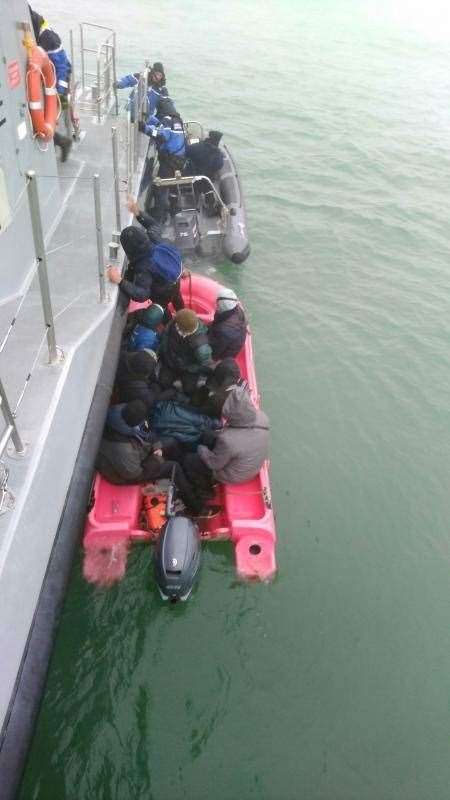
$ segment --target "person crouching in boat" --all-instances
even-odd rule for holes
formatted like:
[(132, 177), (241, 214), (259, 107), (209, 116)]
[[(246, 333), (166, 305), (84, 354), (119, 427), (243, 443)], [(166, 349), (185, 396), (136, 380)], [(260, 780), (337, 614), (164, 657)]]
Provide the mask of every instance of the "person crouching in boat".
[(222, 412), (226, 422), (225, 426), (216, 433), (213, 441), (210, 431), (204, 438), (205, 444), (199, 445), (196, 453), (188, 454), (184, 457), (183, 466), (185, 473), (199, 496), (205, 498), (211, 496), (211, 488), (214, 482), (233, 484), (238, 484), (255, 477), (268, 457), (269, 443), (269, 421), (267, 415), (253, 405), (246, 385), (242, 384), (230, 387)]
[[(176, 171), (182, 171), (185, 164), (185, 138), (182, 124), (174, 121), (169, 117), (164, 117), (161, 125), (149, 124), (143, 121), (139, 121), (139, 130), (154, 139), (157, 148), (159, 164), (158, 177), (163, 179), (174, 177)], [(165, 187), (155, 187), (154, 192), (155, 204), (153, 210), (153, 216), (158, 222), (165, 223), (169, 208), (169, 190)]]
[(114, 484), (129, 485), (153, 481), (163, 478), (173, 478), (181, 498), (190, 512), (199, 515), (203, 505), (187, 480), (182, 468), (175, 459), (180, 457), (180, 448), (174, 439), (159, 439), (148, 429), (146, 405), (139, 399), (126, 404), (117, 404), (110, 407), (95, 464), (96, 468), (105, 479)]
[(216, 311), (212, 322), (208, 329), (208, 338), (212, 351), (213, 360), (219, 360), (237, 355), (244, 345), (247, 333), (247, 319), (234, 291), (222, 286), (216, 299)]
[(156, 378), (157, 356), (153, 350), (145, 349), (137, 352), (128, 352), (123, 350), (120, 355), (115, 379), (114, 394), (118, 402), (124, 403), (139, 399), (145, 403), (148, 415), (152, 412), (155, 405), (162, 397), (162, 390)]
[(128, 259), (128, 264), (126, 272), (123, 278), (119, 269), (113, 266), (108, 266), (108, 276), (110, 281), (118, 285), (120, 289), (128, 298), (139, 302), (143, 302), (149, 299), (165, 308), (171, 302), (176, 310), (185, 308), (180, 289), (180, 281), (183, 270), (181, 255), (177, 248), (172, 245), (158, 242), (150, 233), (133, 226), (128, 226), (121, 232), (120, 241)]
[[(222, 150), (220, 149), (219, 144), (223, 134), (219, 131), (212, 130), (204, 140), (193, 144), (187, 144), (185, 151), (187, 161), (185, 171), (185, 175), (204, 175), (212, 181), (216, 179), (218, 172), (222, 169), (224, 162), (224, 155)], [(205, 208), (208, 215), (213, 216), (217, 213), (215, 196), (208, 181), (204, 180), (195, 182), (195, 189), (196, 193), (204, 192), (204, 198)]]
[(220, 419), (222, 416), (223, 406), (230, 388), (238, 383), (241, 378), (239, 366), (233, 358), (227, 357), (218, 363), (207, 379), (205, 383), (197, 387), (190, 400), (191, 405), (203, 414)]
[(212, 370), (211, 348), (208, 342), (207, 327), (200, 321), (195, 312), (190, 309), (181, 309), (167, 326), (162, 335), (160, 349), (161, 366), (158, 380), (163, 388), (172, 386), (175, 380), (180, 379), (185, 393), (190, 395), (195, 391), (200, 377), (208, 375)]

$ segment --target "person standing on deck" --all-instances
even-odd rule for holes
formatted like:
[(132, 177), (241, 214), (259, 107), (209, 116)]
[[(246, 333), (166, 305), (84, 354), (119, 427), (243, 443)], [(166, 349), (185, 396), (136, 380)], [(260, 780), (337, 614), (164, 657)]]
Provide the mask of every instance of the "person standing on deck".
[[(46, 51), (55, 68), (56, 80), (56, 87), (60, 100), (62, 109), (66, 109), (68, 105), (69, 84), (72, 67), (67, 55), (62, 45), (59, 35), (49, 27), (48, 22), (29, 5), (29, 9), (35, 37), (37, 44)], [(61, 147), (61, 161), (64, 162), (67, 160), (72, 144), (71, 138), (62, 135), (56, 131), (53, 138), (55, 146)]]

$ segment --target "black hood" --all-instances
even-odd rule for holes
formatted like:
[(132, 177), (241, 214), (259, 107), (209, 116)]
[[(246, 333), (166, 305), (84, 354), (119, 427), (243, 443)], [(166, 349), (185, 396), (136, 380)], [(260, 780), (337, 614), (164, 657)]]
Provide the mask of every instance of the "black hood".
[(152, 247), (145, 231), (134, 226), (128, 226), (122, 230), (120, 237), (121, 244), (127, 256), (130, 260), (134, 260), (148, 253)]
[(36, 41), (38, 40), (40, 28), (44, 21), (44, 19), (41, 15), (36, 12), (32, 10), (31, 6), (29, 5), (30, 14), (34, 33)]

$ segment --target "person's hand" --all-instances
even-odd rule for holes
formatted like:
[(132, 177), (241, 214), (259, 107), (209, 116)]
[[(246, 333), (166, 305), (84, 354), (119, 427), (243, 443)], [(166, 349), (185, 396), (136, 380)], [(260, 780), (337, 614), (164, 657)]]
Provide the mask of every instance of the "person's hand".
[(120, 88), (120, 82), (116, 80), (116, 81), (113, 82), (112, 87), (112, 88), (117, 90), (118, 89)]
[(127, 203), (127, 207), (130, 212), (136, 216), (140, 213), (140, 210), (137, 202), (132, 196), (128, 196)]
[(145, 134), (146, 130), (145, 131), (146, 125), (145, 121), (139, 120), (138, 123), (138, 131)]
[(153, 455), (158, 457), (162, 457), (163, 455), (162, 449), (157, 449), (153, 451)]
[(113, 283), (118, 284), (120, 283), (122, 278), (120, 270), (117, 267), (110, 265), (107, 268), (107, 273), (109, 280)]
[(190, 277), (191, 273), (190, 269), (184, 268), (181, 274), (181, 278), (185, 279), (186, 278)]

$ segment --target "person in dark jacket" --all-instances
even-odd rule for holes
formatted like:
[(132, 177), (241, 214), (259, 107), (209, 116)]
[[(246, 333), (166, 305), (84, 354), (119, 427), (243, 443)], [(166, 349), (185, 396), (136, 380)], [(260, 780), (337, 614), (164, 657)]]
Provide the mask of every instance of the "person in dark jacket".
[(223, 407), (223, 415), (226, 420), (226, 425), (216, 433), (214, 443), (206, 441), (198, 447), (196, 454), (186, 454), (183, 465), (186, 475), (199, 495), (207, 497), (214, 482), (236, 484), (249, 480), (257, 475), (268, 456), (269, 438), (269, 422), (267, 416), (253, 405), (246, 384), (239, 384), (230, 388)]
[(218, 363), (212, 372), (207, 378), (206, 383), (196, 389), (191, 399), (191, 405), (196, 408), (203, 414), (220, 419), (222, 415), (223, 406), (230, 388), (238, 383), (241, 379), (241, 375), (239, 367), (236, 361), (232, 357), (227, 357)]
[(161, 398), (162, 390), (155, 376), (157, 361), (157, 356), (153, 351), (145, 349), (137, 352), (121, 351), (115, 381), (115, 395), (118, 401), (122, 403), (139, 399), (144, 402), (148, 413), (150, 413), (157, 401)]
[(235, 357), (243, 347), (247, 332), (247, 322), (245, 314), (242, 308), (238, 303), (238, 299), (233, 290), (223, 287), (222, 286), (216, 299), (216, 310), (213, 321), (208, 330), (208, 338), (212, 351), (212, 356), (215, 361), (229, 357)]
[(120, 289), (128, 298), (139, 302), (143, 302), (149, 299), (165, 307), (170, 301), (176, 309), (184, 308), (184, 304), (180, 292), (180, 281), (182, 266), (181, 255), (174, 246), (170, 247), (171, 257), (179, 274), (178, 279), (172, 282), (164, 279), (156, 268), (154, 258), (154, 246), (159, 243), (155, 241), (156, 236), (149, 227), (146, 232), (135, 226), (127, 226), (121, 233), (120, 240), (123, 248), (128, 258), (128, 267), (123, 278), (119, 269), (111, 266), (108, 269), (108, 277), (114, 283), (118, 284)]
[(222, 167), (224, 162), (224, 155), (219, 146), (223, 134), (218, 131), (210, 131), (207, 137), (202, 141), (192, 144), (186, 146), (185, 150), (186, 156), (192, 166), (195, 175), (204, 175), (213, 180)]
[(195, 312), (189, 309), (183, 309), (178, 311), (173, 319), (167, 326), (162, 336), (160, 348), (161, 367), (159, 377), (160, 384), (165, 388), (171, 386), (175, 380), (180, 379), (182, 383), (184, 392), (189, 395), (193, 393), (196, 387), (200, 376), (209, 374), (212, 368), (211, 349), (208, 340), (206, 326), (200, 321)]
[(140, 399), (130, 403), (113, 406), (109, 411), (95, 464), (96, 468), (105, 479), (114, 484), (128, 485), (153, 481), (163, 478), (173, 478), (181, 498), (190, 512), (197, 515), (201, 512), (203, 502), (187, 480), (182, 468), (176, 459), (180, 459), (181, 451), (179, 445), (172, 439), (159, 439), (146, 428), (145, 436), (141, 435), (146, 422), (147, 411), (145, 404)]
[[(46, 51), (55, 68), (56, 82), (56, 87), (61, 103), (62, 109), (67, 108), (68, 102), (69, 85), (72, 68), (70, 61), (62, 45), (61, 39), (57, 33), (49, 27), (47, 20), (32, 9), (29, 4), (29, 9), (36, 43)], [(54, 144), (61, 148), (61, 162), (66, 161), (72, 145), (72, 139), (55, 131), (54, 138)]]

